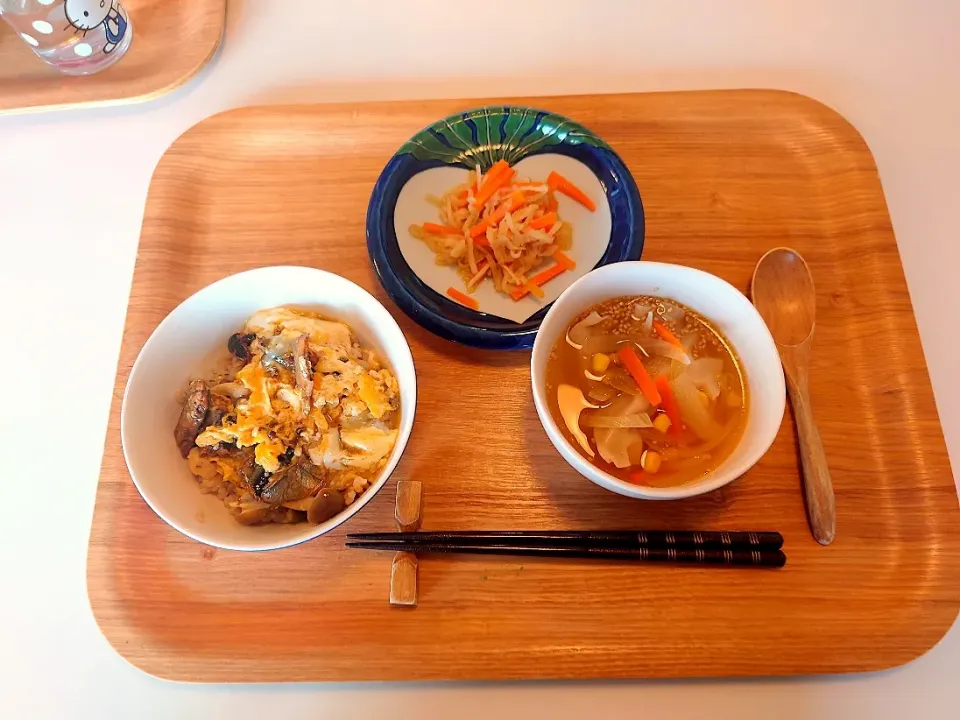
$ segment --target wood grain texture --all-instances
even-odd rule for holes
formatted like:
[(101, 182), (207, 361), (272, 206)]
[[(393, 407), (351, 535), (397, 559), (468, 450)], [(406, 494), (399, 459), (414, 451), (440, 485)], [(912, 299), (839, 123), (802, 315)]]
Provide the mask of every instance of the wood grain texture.
[[(450, 112), (483, 104), (479, 100), (249, 108), (212, 116), (180, 137), (161, 160), (151, 183), (131, 292), (90, 542), (87, 584), (94, 614), (109, 642), (136, 667), (166, 678), (196, 681), (296, 681), (372, 679), (672, 677), (793, 674), (877, 670), (906, 662), (930, 648), (954, 621), (960, 604), (960, 519), (957, 496), (891, 224), (872, 155), (857, 132), (832, 110), (798, 95), (767, 90), (541, 98), (525, 102), (576, 118), (610, 142), (631, 168), (643, 197), (647, 220), (646, 259), (688, 264), (715, 273), (745, 292), (755, 263), (768, 248), (789, 244), (805, 256), (817, 281), (817, 330), (812, 353), (810, 390), (835, 486), (839, 536), (830, 547), (819, 547), (807, 531), (793, 422), (788, 415), (770, 452), (743, 478), (709, 495), (679, 502), (643, 502), (608, 493), (574, 473), (552, 448), (537, 419), (529, 391), (528, 354), (475, 351), (444, 342), (416, 326), (389, 302), (372, 273), (364, 243), (365, 208), (377, 175), (398, 146), (415, 131)], [(421, 561), (418, 610), (399, 613), (385, 602), (390, 555), (344, 549), (344, 533), (393, 529), (395, 481), (334, 534), (286, 550), (249, 554), (210, 550), (168, 528), (138, 496), (123, 462), (118, 434), (121, 397), (130, 367), (150, 332), (177, 303), (214, 280), (258, 265), (298, 263), (336, 271), (377, 295), (394, 314), (410, 341), (419, 377), (416, 428), (395, 477), (423, 481), (424, 529), (769, 528), (782, 532), (790, 562), (782, 571), (767, 572), (473, 557), (430, 557)]]
[(185, 3), (166, 0), (123, 0), (123, 6), (130, 16), (134, 37), (127, 54), (113, 66), (100, 73), (85, 77), (66, 76), (46, 64), (4, 23), (0, 23), (0, 114), (46, 110), (78, 105), (121, 104), (152, 99), (176, 88), (199, 71), (219, 47), (225, 23), (226, 0), (191, 0)]

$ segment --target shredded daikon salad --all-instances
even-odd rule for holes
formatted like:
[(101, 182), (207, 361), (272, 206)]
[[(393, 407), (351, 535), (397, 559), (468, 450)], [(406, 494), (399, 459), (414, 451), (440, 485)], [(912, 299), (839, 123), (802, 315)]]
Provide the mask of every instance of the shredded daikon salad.
[(596, 207), (592, 199), (559, 173), (551, 172), (543, 182), (517, 178), (517, 173), (506, 161), (500, 160), (484, 174), (478, 164), (470, 174), (467, 181), (450, 189), (441, 197), (428, 196), (428, 200), (439, 209), (439, 223), (429, 222), (409, 227), (411, 235), (425, 242), (435, 254), (437, 265), (454, 265), (467, 293), (451, 286), (446, 293), (457, 302), (479, 311), (479, 303), (471, 296), (485, 279), (491, 281), (498, 292), (510, 295), (516, 302), (529, 294), (539, 299), (545, 297), (541, 286), (564, 272), (575, 268), (575, 262), (565, 254), (572, 247), (573, 228), (558, 215), (557, 193), (562, 193), (594, 212)]

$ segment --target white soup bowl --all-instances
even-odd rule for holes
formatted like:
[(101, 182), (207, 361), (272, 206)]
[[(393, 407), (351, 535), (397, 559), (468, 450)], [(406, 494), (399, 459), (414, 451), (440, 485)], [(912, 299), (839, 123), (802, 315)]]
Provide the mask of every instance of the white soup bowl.
[[(779, 356), (770, 332), (759, 314), (747, 298), (729, 283), (713, 275), (690, 267), (652, 262), (637, 261), (617, 263), (594, 270), (573, 283), (554, 303), (544, 318), (534, 344), (531, 362), (531, 381), (536, 410), (549, 439), (566, 461), (580, 474), (602, 487), (625, 496), (646, 499), (681, 499), (713, 491), (731, 482), (749, 470), (767, 451), (778, 433), (785, 409), (785, 384)], [(546, 393), (546, 364), (553, 347), (574, 319), (590, 307), (605, 300), (630, 295), (653, 295), (675, 300), (700, 314), (726, 338), (738, 356), (746, 382), (749, 402), (744, 433), (735, 449), (719, 466), (695, 481), (672, 487), (649, 487), (626, 482), (602, 470), (590, 462), (568, 441), (549, 410)]]

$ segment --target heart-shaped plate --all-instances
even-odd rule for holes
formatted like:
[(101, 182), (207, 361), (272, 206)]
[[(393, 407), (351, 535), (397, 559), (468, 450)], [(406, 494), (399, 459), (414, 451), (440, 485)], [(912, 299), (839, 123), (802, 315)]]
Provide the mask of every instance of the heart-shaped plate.
[[(486, 349), (530, 349), (545, 311), (566, 287), (593, 268), (619, 261), (640, 259), (644, 238), (644, 215), (638, 188), (624, 163), (606, 142), (573, 120), (541, 110), (512, 106), (490, 106), (450, 116), (422, 130), (403, 145), (385, 167), (374, 188), (367, 214), (367, 241), (370, 257), (381, 284), (397, 305), (418, 324), (448, 340)], [(437, 208), (429, 202), (428, 196), (440, 197), (449, 189), (467, 181), (470, 171), (479, 164), (484, 173), (501, 158), (511, 164), (520, 176), (543, 182), (552, 170), (560, 173), (593, 198), (597, 206), (595, 213), (558, 193), (559, 217), (573, 226), (573, 244), (568, 254), (576, 263), (576, 269), (562, 274), (543, 286), (545, 297), (539, 300), (529, 295), (518, 302), (495, 290), (491, 282), (481, 282), (474, 296), (481, 308), (477, 312), (446, 297), (447, 287), (462, 289), (463, 283), (452, 266), (437, 265), (432, 251), (408, 231), (411, 225), (437, 221)]]

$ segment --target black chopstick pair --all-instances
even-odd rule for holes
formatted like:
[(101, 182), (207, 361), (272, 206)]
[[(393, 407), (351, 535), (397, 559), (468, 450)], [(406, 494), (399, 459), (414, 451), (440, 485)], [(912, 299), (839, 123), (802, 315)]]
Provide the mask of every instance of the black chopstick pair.
[(347, 547), (420, 553), (449, 553), (532, 556), (625, 560), (690, 564), (763, 567), (782, 567), (787, 559), (782, 551), (783, 537), (776, 532), (660, 531), (454, 531), (351, 534), (347, 536)]

